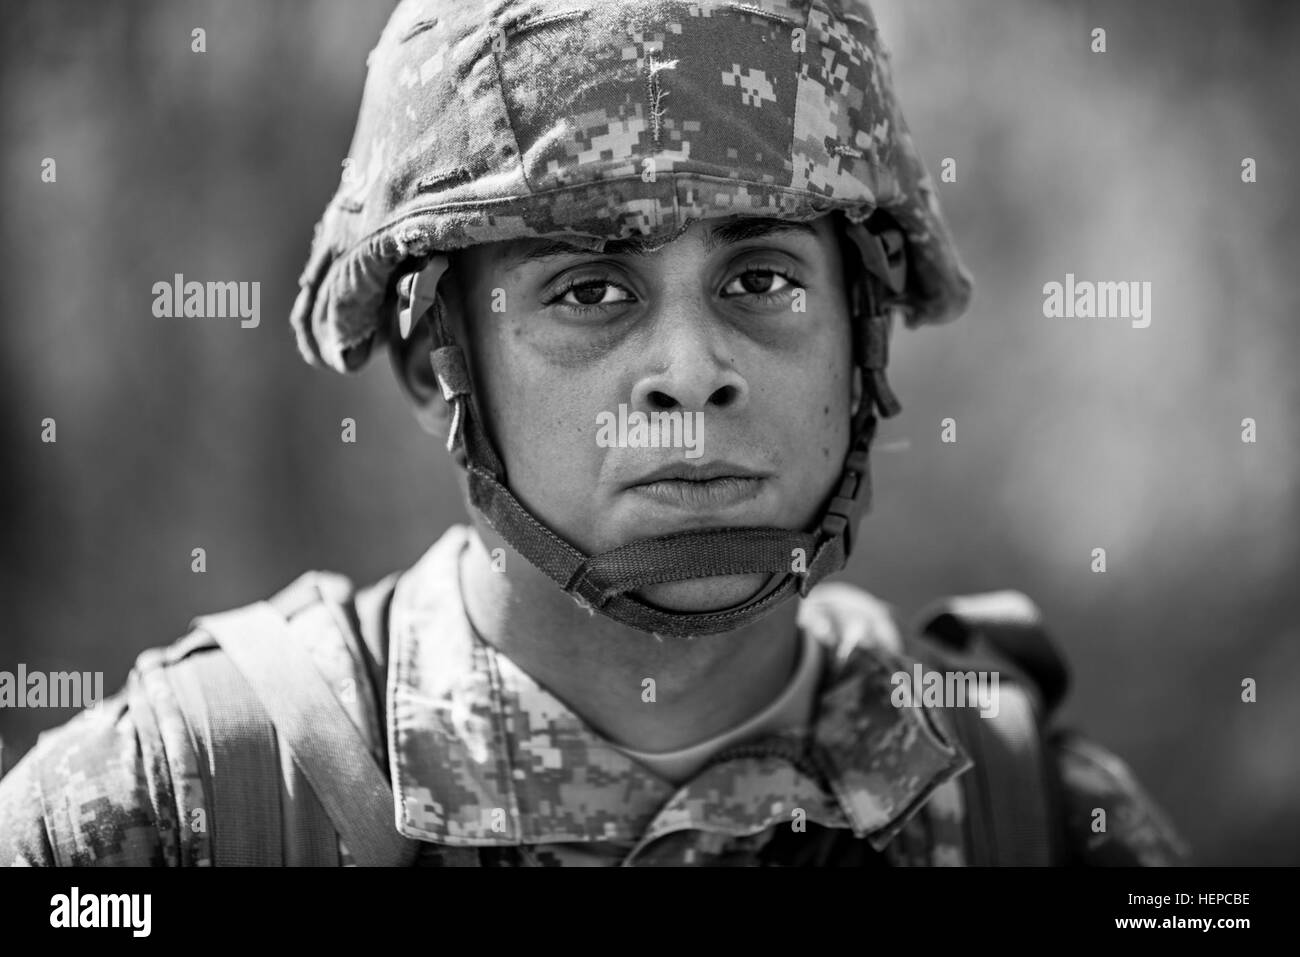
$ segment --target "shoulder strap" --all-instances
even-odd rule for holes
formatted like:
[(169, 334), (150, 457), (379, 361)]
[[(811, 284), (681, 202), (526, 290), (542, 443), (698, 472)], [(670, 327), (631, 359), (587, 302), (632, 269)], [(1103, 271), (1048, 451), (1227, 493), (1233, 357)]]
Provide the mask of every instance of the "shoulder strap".
[[(357, 863), (364, 866), (403, 865), (413, 860), (417, 844), (401, 836), (394, 827), (394, 792), (358, 731), (304, 650), (291, 638), (287, 618), (269, 602), (257, 602), (232, 611), (197, 618), (192, 625), (210, 634), (225, 653), (192, 659), (202, 666), (189, 688), (177, 688), (186, 711), (202, 716), (195, 726), (208, 726), (206, 747), (214, 799), (214, 851), (216, 864), (280, 864), (289, 856), (303, 863), (338, 864), (334, 831)], [(277, 740), (309, 786), (309, 794), (294, 795), (289, 828), (281, 829), (277, 795), (259, 791), (276, 785), (282, 771)]]
[(393, 793), (389, 782), (374, 761), (354, 724), (339, 705), (308, 656), (288, 637), (286, 621), (269, 603), (258, 602), (234, 611), (198, 619), (195, 624), (212, 634), (261, 703), (279, 735), (301, 769), (354, 860), (362, 866), (384, 866), (408, 861), (414, 844), (395, 830)]
[(975, 707), (942, 708), (976, 765), (961, 780), (967, 811), (967, 845), (972, 865), (1043, 866), (1062, 862), (1064, 853), (1058, 784), (1045, 744), (1043, 728), (1068, 687), (1068, 673), (1064, 662), (1042, 627), (1039, 611), (1027, 597), (1014, 591), (950, 598), (924, 618), (916, 631), (922, 638), (912, 644), (918, 657), (939, 670), (997, 671), (1000, 677), (997, 712), (985, 714)]
[[(323, 840), (302, 848), (287, 846), (295, 837), (283, 830), (280, 753), (271, 721), (228, 657), (215, 649), (210, 649), (166, 664), (166, 681), (185, 717), (207, 803), (210, 858), (215, 866), (273, 866), (301, 859), (304, 853), (313, 864), (328, 864), (330, 847)], [(143, 708), (132, 715), (138, 720), (143, 716)]]

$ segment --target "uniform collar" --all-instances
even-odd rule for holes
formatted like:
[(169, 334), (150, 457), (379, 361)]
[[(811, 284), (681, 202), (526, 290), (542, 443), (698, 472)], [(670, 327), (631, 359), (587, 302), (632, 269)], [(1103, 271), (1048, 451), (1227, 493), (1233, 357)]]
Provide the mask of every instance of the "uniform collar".
[(819, 585), (800, 606), (798, 620), (829, 647), (811, 735), (778, 734), (729, 749), (679, 788), (662, 779), (613, 746), (540, 685), (474, 633), (465, 610), (459, 583), (459, 561), (473, 531), (457, 524), (398, 580), (391, 609), (387, 734), (398, 826), (406, 837), (452, 845), (475, 846), (601, 841), (643, 845), (666, 833), (688, 829), (735, 835), (756, 833), (802, 810), (810, 822), (848, 828), (881, 850), (939, 786), (972, 766), (967, 755), (919, 710), (892, 706), (890, 675), (911, 665), (889, 646), (893, 625), (881, 605), (859, 590), (842, 585)]

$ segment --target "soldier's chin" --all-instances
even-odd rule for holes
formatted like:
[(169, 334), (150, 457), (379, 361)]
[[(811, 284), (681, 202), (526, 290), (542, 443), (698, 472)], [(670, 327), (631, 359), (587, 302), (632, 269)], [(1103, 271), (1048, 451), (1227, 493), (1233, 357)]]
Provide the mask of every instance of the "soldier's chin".
[(749, 600), (763, 588), (770, 576), (762, 573), (756, 574), (719, 576), (656, 584), (644, 587), (636, 592), (637, 597), (660, 608), (681, 612), (707, 612), (724, 610)]

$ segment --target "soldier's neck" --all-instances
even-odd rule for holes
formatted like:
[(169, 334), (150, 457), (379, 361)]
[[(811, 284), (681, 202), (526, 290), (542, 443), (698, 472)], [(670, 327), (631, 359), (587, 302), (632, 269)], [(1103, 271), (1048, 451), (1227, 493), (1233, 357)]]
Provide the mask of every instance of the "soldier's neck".
[[(472, 536), (460, 564), (462, 590), (469, 619), (480, 636), (563, 702), (598, 733), (633, 750), (663, 752), (691, 746), (739, 724), (774, 700), (790, 678), (798, 659), (797, 604), (789, 600), (756, 622), (730, 632), (687, 639), (665, 638), (661, 640), (579, 607), (568, 594), (485, 528)], [(496, 547), (505, 549), (506, 560), (494, 568), (491, 553)]]

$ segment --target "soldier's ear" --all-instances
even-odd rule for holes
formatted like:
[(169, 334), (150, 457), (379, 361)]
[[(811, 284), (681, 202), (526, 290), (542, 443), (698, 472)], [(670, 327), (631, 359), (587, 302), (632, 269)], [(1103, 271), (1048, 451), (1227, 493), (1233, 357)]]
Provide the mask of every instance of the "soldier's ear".
[(450, 429), (452, 409), (443, 397), (430, 360), (433, 343), (430, 316), (426, 315), (415, 322), (407, 339), (403, 340), (399, 333), (390, 338), (390, 355), (396, 376), (404, 393), (411, 402), (417, 421), (426, 432), (445, 441)]

